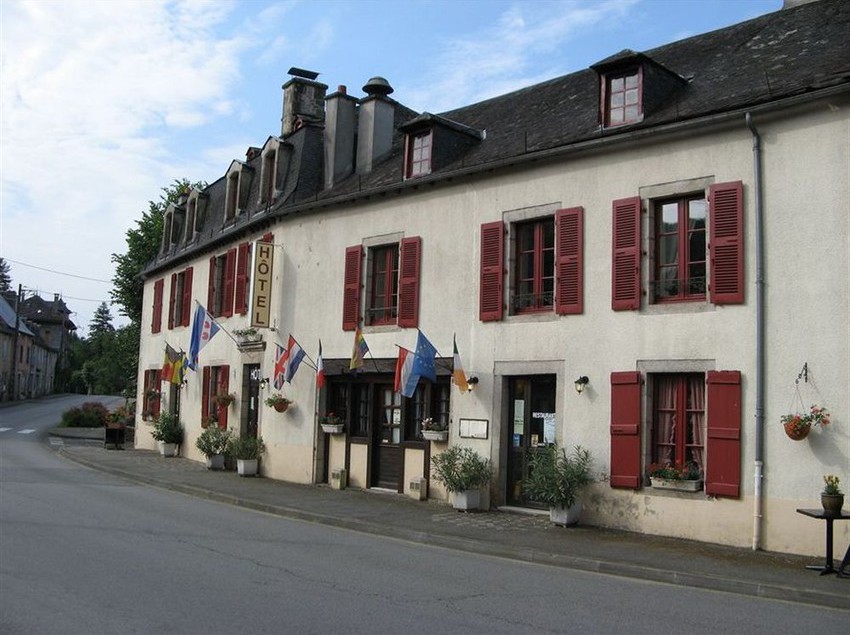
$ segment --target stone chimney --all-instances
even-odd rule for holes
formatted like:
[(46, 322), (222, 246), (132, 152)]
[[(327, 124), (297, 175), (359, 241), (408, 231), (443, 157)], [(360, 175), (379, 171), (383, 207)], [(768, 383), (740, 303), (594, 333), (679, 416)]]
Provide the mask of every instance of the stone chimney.
[(368, 95), (360, 101), (357, 145), (356, 170), (357, 174), (365, 174), (371, 171), (373, 167), (379, 160), (390, 152), (392, 144), (395, 110), (393, 101), (387, 97), (394, 90), (384, 77), (372, 77), (362, 89)]
[(344, 85), (340, 85), (335, 93), (331, 94), (325, 100), (325, 113), (326, 111), (324, 142), (324, 187), (328, 189), (333, 187), (334, 183), (354, 173), (354, 161), (357, 99), (347, 95), (347, 90)]
[(294, 77), (283, 85), (282, 138), (308, 124), (322, 125), (324, 121), (324, 102), (327, 86), (318, 82), (314, 81), (318, 73), (292, 67), (288, 73)]

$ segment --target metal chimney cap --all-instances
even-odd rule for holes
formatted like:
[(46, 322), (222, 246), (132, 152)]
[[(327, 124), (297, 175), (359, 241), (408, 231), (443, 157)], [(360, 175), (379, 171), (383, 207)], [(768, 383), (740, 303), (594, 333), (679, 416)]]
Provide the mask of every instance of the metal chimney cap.
[(386, 79), (379, 76), (369, 79), (362, 89), (367, 95), (378, 95), (385, 96), (391, 94), (394, 90)]

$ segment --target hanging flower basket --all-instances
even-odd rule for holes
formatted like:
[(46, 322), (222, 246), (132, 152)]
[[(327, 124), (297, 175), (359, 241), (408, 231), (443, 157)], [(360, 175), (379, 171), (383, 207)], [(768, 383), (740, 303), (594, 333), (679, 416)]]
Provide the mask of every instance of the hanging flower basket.
[(807, 437), (813, 425), (819, 425), (823, 428), (830, 423), (830, 415), (826, 408), (820, 407), (816, 405), (812, 405), (808, 414), (786, 414), (780, 418), (787, 436), (793, 440), (802, 440)]
[(805, 439), (808, 435), (811, 429), (811, 424), (800, 424), (793, 421), (783, 422), (786, 435), (791, 439), (797, 441)]
[(284, 401), (282, 402), (278, 402), (273, 405), (274, 409), (278, 412), (284, 412), (287, 410), (289, 406), (289, 402)]
[(276, 393), (265, 399), (266, 406), (267, 405), (274, 408), (278, 412), (285, 412), (291, 404), (292, 400), (285, 398), (280, 393)]

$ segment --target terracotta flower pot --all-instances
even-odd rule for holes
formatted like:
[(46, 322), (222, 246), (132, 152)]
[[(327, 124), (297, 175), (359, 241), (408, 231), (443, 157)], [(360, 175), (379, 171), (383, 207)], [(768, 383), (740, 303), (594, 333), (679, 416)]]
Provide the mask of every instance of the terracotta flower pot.
[(273, 407), (276, 411), (281, 413), (286, 411), (289, 407), (289, 403), (285, 402), (276, 402)]

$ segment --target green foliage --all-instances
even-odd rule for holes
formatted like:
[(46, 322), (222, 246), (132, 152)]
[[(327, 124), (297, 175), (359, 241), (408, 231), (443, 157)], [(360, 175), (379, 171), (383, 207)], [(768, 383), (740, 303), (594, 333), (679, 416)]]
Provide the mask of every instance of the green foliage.
[(12, 289), (12, 280), (10, 272), (10, 266), (4, 258), (0, 257), (0, 293), (4, 293)]
[(106, 302), (102, 302), (96, 310), (94, 314), (89, 326), (89, 336), (93, 338), (97, 336), (114, 332), (114, 327), (112, 324), (112, 317)]
[(163, 412), (159, 416), (154, 424), (152, 434), (154, 440), (166, 443), (181, 443), (183, 439), (183, 428), (176, 416), (172, 414)]
[(107, 408), (101, 404), (96, 402), (87, 402), (78, 407), (74, 407), (64, 412), (61, 420), (60, 427), (83, 427), (88, 428), (101, 427), (105, 426), (109, 412)]
[(228, 453), (238, 459), (246, 460), (257, 459), (265, 452), (265, 446), (262, 437), (254, 437), (244, 436), (231, 439), (229, 451)]
[(120, 254), (113, 253), (111, 258), (116, 267), (111, 294), (113, 302), (120, 307), (119, 312), (130, 319), (132, 323), (139, 325), (142, 316), (144, 282), (140, 274), (148, 264), (153, 261), (160, 250), (163, 227), (163, 216), (169, 204), (176, 202), (180, 195), (194, 187), (202, 190), (207, 184), (203, 182), (192, 183), (185, 178), (173, 182), (170, 186), (161, 188), (163, 193), (158, 202), (150, 201), (148, 211), (143, 213), (141, 219), (136, 221), (136, 227), (129, 229), (126, 233), (127, 252)]
[(492, 475), (492, 467), (489, 459), (482, 457), (470, 448), (458, 446), (452, 446), (445, 451), (432, 457), (431, 462), (435, 478), (443, 484), (449, 492), (456, 493), (464, 491), (477, 489), (490, 482)]
[(842, 493), (839, 486), (840, 480), (837, 475), (824, 475), (823, 479), (825, 484), (824, 488), (822, 493), (829, 495), (841, 495)]
[(529, 499), (554, 507), (572, 507), (584, 487), (594, 480), (591, 470), (592, 460), (589, 451), (579, 446), (575, 447), (572, 454), (568, 456), (563, 448), (553, 444), (542, 448), (538, 448), (530, 451), (528, 472), (527, 478), (523, 480), (523, 491)]
[(226, 455), (231, 442), (232, 432), (228, 429), (223, 429), (217, 426), (210, 426), (203, 431), (196, 440), (196, 446), (207, 458), (217, 455)]

